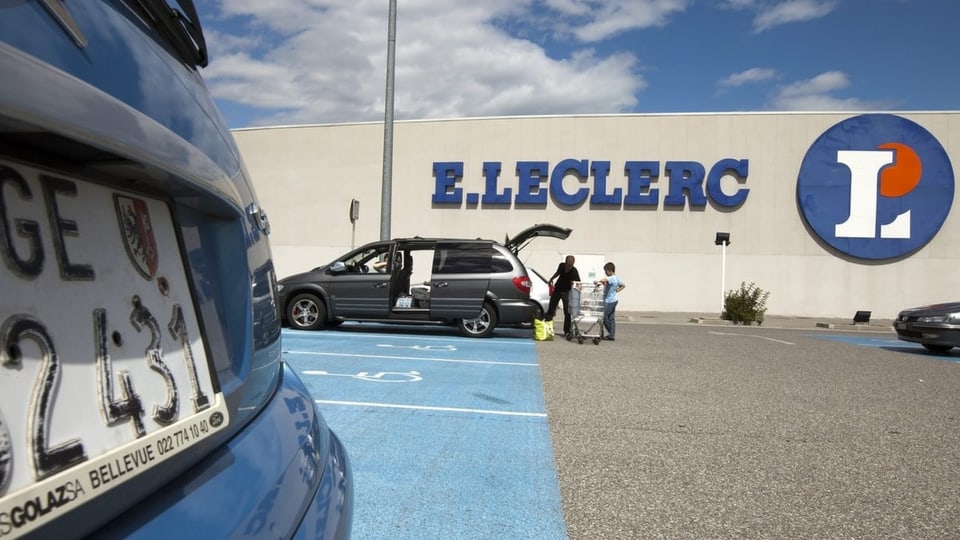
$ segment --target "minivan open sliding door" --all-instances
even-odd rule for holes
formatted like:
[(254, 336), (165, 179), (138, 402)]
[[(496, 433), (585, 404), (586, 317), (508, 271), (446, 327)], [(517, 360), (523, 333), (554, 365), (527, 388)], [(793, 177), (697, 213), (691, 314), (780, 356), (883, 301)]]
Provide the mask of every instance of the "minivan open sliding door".
[(488, 288), (491, 265), (492, 243), (488, 241), (438, 241), (435, 248), (431, 277), (430, 315), (432, 319), (453, 320), (475, 318), (479, 313)]

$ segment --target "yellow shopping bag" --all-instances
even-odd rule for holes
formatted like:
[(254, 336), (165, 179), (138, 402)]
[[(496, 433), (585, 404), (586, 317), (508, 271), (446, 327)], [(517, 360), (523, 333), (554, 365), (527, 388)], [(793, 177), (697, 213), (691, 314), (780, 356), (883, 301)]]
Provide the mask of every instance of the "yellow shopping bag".
[(533, 323), (534, 327), (534, 341), (552, 341), (554, 338), (554, 332), (553, 321), (546, 321), (542, 319), (534, 319)]

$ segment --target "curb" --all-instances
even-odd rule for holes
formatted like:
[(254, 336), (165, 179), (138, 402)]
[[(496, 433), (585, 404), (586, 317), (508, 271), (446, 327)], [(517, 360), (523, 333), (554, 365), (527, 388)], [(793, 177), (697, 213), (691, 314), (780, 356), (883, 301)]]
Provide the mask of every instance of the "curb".
[(736, 324), (731, 321), (722, 319), (716, 316), (702, 316), (698, 314), (682, 313), (659, 313), (630, 312), (621, 314), (617, 313), (617, 322), (645, 324), (689, 324), (723, 326), (734, 326), (794, 329), (822, 329), (844, 331), (893, 332), (892, 321), (882, 320), (876, 320), (869, 323), (855, 323), (851, 321), (834, 319), (821, 319), (801, 317), (767, 317), (763, 325), (749, 324)]

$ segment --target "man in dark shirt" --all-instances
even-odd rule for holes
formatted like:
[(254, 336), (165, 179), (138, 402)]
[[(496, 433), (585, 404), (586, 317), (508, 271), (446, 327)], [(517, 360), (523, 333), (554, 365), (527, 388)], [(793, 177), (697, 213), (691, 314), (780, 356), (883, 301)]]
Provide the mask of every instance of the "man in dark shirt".
[[(570, 339), (572, 326), (570, 304), (570, 293), (573, 283), (581, 281), (578, 271), (574, 266), (575, 258), (571, 255), (567, 255), (564, 262), (559, 264), (555, 273), (550, 277), (549, 282), (554, 288), (550, 301), (546, 319), (552, 321), (554, 317), (559, 302), (562, 300), (563, 304), (564, 320), (564, 336)], [(553, 283), (556, 278), (556, 284)]]

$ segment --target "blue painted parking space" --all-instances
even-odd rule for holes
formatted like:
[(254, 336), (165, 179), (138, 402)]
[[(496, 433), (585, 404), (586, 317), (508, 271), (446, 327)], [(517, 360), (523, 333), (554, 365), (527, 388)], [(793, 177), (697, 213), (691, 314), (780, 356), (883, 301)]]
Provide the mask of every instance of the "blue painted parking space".
[(926, 350), (922, 345), (900, 340), (894, 337), (871, 335), (825, 334), (817, 334), (816, 338), (846, 343), (860, 346), (873, 347), (893, 351), (920, 355), (930, 359), (956, 363), (960, 363), (960, 349), (955, 349), (945, 354), (933, 354)]
[(327, 421), (348, 447), (356, 479), (355, 538), (566, 538), (561, 505), (535, 345), (528, 331), (498, 331), (492, 339), (461, 338), (452, 328), (404, 327), (346, 323), (336, 330), (309, 332), (283, 330), (284, 360), (298, 372), (318, 402)]

